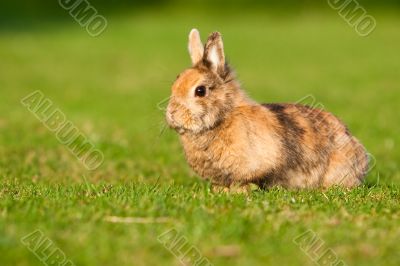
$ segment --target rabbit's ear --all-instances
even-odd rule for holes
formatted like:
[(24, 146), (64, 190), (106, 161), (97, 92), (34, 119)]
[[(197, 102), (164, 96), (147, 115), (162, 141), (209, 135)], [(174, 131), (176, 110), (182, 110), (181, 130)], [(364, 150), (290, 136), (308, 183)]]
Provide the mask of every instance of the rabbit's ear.
[(200, 34), (198, 30), (196, 29), (192, 29), (189, 35), (189, 51), (193, 66), (197, 65), (203, 58), (204, 52), (204, 47), (202, 43), (200, 38)]
[(205, 54), (204, 58), (210, 65), (211, 70), (221, 75), (225, 72), (225, 57), (223, 43), (221, 35), (219, 32), (213, 32), (209, 37), (206, 44), (205, 49)]

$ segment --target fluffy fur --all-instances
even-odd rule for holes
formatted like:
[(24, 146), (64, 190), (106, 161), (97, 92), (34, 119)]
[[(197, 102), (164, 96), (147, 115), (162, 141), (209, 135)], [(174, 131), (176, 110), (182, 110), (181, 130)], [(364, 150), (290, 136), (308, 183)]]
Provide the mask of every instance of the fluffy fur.
[[(182, 72), (172, 86), (172, 92), (166, 114), (167, 123), (178, 132), (189, 164), (197, 174), (209, 180), (215, 185), (228, 188), (245, 186), (251, 183), (256, 184), (263, 188), (278, 185), (289, 188), (325, 188), (335, 185), (352, 187), (360, 184), (367, 171), (368, 159), (365, 149), (349, 132), (345, 125), (333, 115), (325, 111), (295, 104), (259, 104), (248, 98), (242, 90), (233, 72), (226, 63), (221, 35), (217, 32), (211, 34), (203, 47), (199, 32), (194, 29), (189, 36), (189, 51), (192, 61), (192, 67)], [(196, 96), (195, 91), (200, 86), (207, 88), (204, 97)]]

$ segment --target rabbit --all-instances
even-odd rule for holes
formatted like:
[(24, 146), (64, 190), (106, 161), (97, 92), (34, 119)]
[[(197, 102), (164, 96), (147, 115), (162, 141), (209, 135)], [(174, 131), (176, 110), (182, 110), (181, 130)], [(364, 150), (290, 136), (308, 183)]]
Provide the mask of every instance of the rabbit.
[(172, 87), (172, 91), (166, 111), (166, 123), (178, 133), (188, 163), (195, 172), (203, 178), (210, 181), (213, 187), (218, 190), (229, 191), (234, 189), (247, 191), (253, 183), (263, 190), (277, 185), (288, 189), (326, 189), (333, 186), (351, 188), (361, 184), (367, 172), (369, 160), (365, 149), (356, 138), (351, 135), (348, 129), (338, 118), (326, 111), (299, 104), (259, 104), (248, 97), (237, 80), (234, 72), (226, 62), (222, 38), (219, 32), (212, 33), (203, 47), (199, 31), (194, 28), (189, 35), (189, 53), (193, 66), (185, 70), (177, 77)]

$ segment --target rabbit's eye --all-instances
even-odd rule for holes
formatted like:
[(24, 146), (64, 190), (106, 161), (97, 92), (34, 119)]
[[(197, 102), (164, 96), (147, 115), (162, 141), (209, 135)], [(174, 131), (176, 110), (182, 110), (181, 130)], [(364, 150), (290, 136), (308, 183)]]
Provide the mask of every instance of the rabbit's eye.
[(204, 97), (206, 94), (206, 87), (204, 86), (198, 86), (195, 90), (195, 96), (200, 97)]

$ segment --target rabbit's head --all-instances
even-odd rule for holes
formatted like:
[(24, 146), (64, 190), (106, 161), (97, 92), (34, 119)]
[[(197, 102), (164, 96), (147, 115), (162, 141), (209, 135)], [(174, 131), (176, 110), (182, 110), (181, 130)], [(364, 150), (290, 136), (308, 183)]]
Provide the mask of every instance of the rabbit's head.
[(225, 60), (223, 44), (220, 33), (216, 32), (212, 33), (204, 46), (201, 41), (199, 32), (195, 29), (190, 32), (189, 39), (189, 51), (192, 62), (192, 67), (182, 72), (177, 78), (172, 87), (172, 94), (167, 109), (166, 118), (169, 125), (181, 134), (188, 132), (196, 134), (212, 129), (220, 124), (234, 107), (238, 95), (242, 94), (231, 70)]

